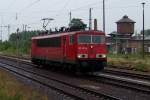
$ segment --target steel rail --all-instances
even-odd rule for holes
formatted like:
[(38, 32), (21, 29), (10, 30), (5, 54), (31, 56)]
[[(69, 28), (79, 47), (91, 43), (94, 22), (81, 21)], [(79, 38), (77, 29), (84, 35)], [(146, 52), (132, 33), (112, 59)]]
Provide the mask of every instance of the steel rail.
[[(29, 71), (19, 67), (14, 66), (12, 67), (14, 67), (21, 70), (25, 71), (29, 73), (31, 73), (35, 75), (37, 75), (41, 77), (45, 77), (43, 78), (47, 79), (59, 82), (60, 83), (64, 84), (77, 89), (84, 92), (85, 95), (85, 93), (89, 95), (89, 94), (96, 97), (97, 98), (101, 99), (102, 98), (105, 100), (105, 99), (110, 100), (121, 100), (119, 99), (109, 95), (99, 93), (92, 91), (88, 89), (83, 88), (69, 84), (55, 79), (51, 79), (48, 77), (47, 76), (38, 74), (34, 72)], [(4, 63), (5, 64), (9, 66), (12, 66), (12, 65)], [(18, 73), (20, 72), (15, 72)], [(36, 80), (35, 78), (34, 80)], [(2, 63), (2, 62), (1, 61), (1, 63)], [(63, 92), (64, 92), (64, 91), (63, 90)], [(80, 97), (80, 99), (81, 99), (81, 98)]]
[[(102, 82), (101, 80), (102, 78), (108, 81), (103, 81), (107, 84), (117, 85), (117, 86), (130, 89), (146, 93), (150, 93), (150, 76), (146, 74), (136, 73), (129, 72), (127, 71), (114, 69), (110, 68), (106, 68), (103, 73), (98, 74), (94, 75), (95, 76), (91, 79), (90, 80), (98, 82)], [(24, 63), (31, 65), (32, 65), (30, 61), (27, 61), (27, 62), (23, 60), (23, 64)], [(21, 58), (20, 61), (22, 61)], [(89, 77), (91, 77), (90, 75)]]
[[(103, 72), (106, 73), (110, 73), (111, 74), (121, 76), (119, 75), (124, 76), (125, 76), (133, 78), (141, 79), (150, 80), (150, 74), (145, 73), (143, 72), (139, 72), (133, 71), (122, 69), (112, 68), (116, 66), (112, 66), (108, 65), (107, 68), (106, 66)], [(18, 60), (22, 61), (27, 64), (34, 66), (37, 66), (31, 63), (31, 58), (26, 58), (14, 56), (2, 55), (0, 55), (0, 57), (6, 58), (12, 60)]]
[(109, 68), (112, 66), (108, 66), (107, 68), (106, 66), (104, 72), (107, 73), (118, 75), (130, 77), (135, 78), (141, 79), (150, 80), (150, 74), (145, 73), (141, 72), (138, 72), (126, 70), (113, 68)]
[[(6, 67), (5, 63), (2, 67), (2, 65), (0, 65), (1, 68), (6, 69), (6, 70), (14, 73), (15, 74), (19, 75), (19, 77), (22, 77), (33, 81), (40, 84), (40, 85), (45, 86), (48, 88), (49, 88), (56, 91), (60, 93), (68, 96), (73, 99), (78, 100), (84, 100), (84, 99), (77, 96), (75, 96), (62, 90), (49, 85), (50, 84), (47, 84), (37, 79), (31, 78), (33, 77), (28, 76), (29, 74), (26, 75), (14, 70), (15, 69), (11, 69), (9, 65), (9, 68), (8, 66)], [(5, 66), (5, 67), (4, 68), (4, 66)]]

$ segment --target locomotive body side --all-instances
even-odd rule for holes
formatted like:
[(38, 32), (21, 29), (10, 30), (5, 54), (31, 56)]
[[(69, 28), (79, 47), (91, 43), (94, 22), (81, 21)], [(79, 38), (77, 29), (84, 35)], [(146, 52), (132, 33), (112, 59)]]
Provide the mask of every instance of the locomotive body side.
[[(41, 36), (33, 37), (32, 40), (32, 48), (31, 52), (32, 62), (41, 65), (39, 64), (44, 64), (53, 62), (58, 63), (67, 63), (71, 62), (72, 63), (76, 63), (74, 62), (75, 58), (75, 54), (74, 51), (75, 51), (73, 43), (71, 46), (69, 43), (69, 39), (70, 35), (74, 34), (76, 34), (72, 32), (70, 33), (65, 33), (53, 35)], [(72, 50), (71, 54), (70, 51), (70, 50)]]

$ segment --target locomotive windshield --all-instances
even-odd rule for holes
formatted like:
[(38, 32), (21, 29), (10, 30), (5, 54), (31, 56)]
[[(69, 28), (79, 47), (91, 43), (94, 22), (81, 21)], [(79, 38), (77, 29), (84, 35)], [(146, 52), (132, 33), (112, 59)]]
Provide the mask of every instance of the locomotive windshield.
[(78, 39), (78, 43), (91, 43), (91, 35), (79, 35)]
[(87, 43), (85, 44), (91, 43), (93, 43), (96, 44), (94, 43), (98, 44), (106, 42), (105, 41), (105, 37), (101, 35), (79, 35), (78, 38), (78, 43), (82, 44), (83, 43)]

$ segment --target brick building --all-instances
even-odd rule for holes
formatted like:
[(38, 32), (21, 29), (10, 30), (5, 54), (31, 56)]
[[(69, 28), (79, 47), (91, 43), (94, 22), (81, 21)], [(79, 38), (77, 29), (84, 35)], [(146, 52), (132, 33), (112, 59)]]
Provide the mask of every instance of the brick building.
[[(116, 22), (117, 26), (117, 32), (112, 32), (110, 35), (109, 33), (110, 37), (107, 37), (107, 42), (110, 52), (115, 53), (136, 53), (141, 51), (142, 49), (142, 45), (143, 39), (142, 41), (142, 36), (133, 36), (134, 32), (134, 24), (137, 23), (129, 18), (128, 17), (126, 14), (124, 17), (123, 15), (123, 18)], [(145, 39), (145, 52), (150, 52), (150, 38), (146, 38), (148, 39)]]

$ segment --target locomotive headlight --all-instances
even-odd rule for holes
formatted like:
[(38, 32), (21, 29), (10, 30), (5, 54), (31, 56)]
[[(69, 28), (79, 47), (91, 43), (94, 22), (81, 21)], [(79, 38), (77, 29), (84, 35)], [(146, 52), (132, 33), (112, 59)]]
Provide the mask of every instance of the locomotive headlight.
[(78, 56), (76, 57), (81, 58), (88, 58), (88, 55), (86, 54), (78, 54)]
[(105, 58), (108, 57), (104, 54), (98, 54), (97, 53), (96, 58)]
[(104, 58), (108, 57), (104, 54), (101, 56)]

